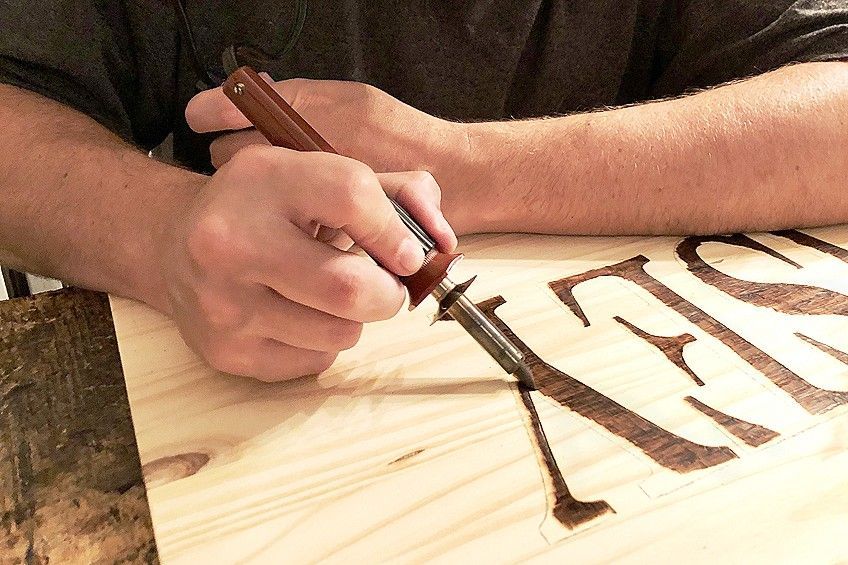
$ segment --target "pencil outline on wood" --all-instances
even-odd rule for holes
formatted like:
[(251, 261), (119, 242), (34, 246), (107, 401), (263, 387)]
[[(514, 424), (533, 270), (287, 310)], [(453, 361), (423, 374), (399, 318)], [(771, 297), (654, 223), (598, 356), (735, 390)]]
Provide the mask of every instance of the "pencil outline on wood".
[(752, 447), (758, 447), (781, 435), (776, 432), (763, 426), (740, 419), (718, 410), (708, 405), (692, 396), (686, 396), (684, 400), (689, 403), (692, 407), (707, 416), (736, 437)]
[[(507, 302), (501, 295), (476, 304), (483, 312), (522, 352), (541, 393), (568, 409), (600, 425), (613, 434), (625, 439), (663, 467), (682, 473), (715, 466), (739, 457), (728, 446), (707, 446), (696, 443), (668, 431), (544, 361), (522, 341), (496, 313), (497, 308)], [(820, 414), (845, 403), (848, 394), (817, 388), (695, 305), (647, 273), (644, 267), (650, 260), (640, 255), (621, 262), (550, 282), (547, 286), (587, 327), (591, 324), (573, 293), (576, 285), (604, 276), (618, 277), (632, 282), (650, 293), (666, 306), (730, 348), (733, 353), (764, 375), (810, 413)], [(813, 286), (743, 281), (720, 272), (705, 263), (697, 253), (697, 247), (708, 240), (749, 248), (782, 260), (797, 268), (802, 266), (745, 235), (684, 238), (675, 248), (691, 272), (707, 283), (742, 301), (772, 307), (780, 297), (800, 293), (813, 302), (847, 299), (844, 295)], [(520, 396), (531, 423), (531, 439), (549, 480), (552, 515), (569, 529), (615, 510), (604, 500), (583, 502), (573, 496), (554, 457), (529, 391), (520, 389)], [(683, 398), (690, 406), (751, 447), (761, 446), (781, 435), (771, 429), (730, 415), (706, 404), (690, 395)], [(660, 350), (670, 362), (683, 371), (699, 386), (705, 384), (683, 358), (683, 348), (697, 339), (689, 333), (672, 336), (658, 336), (648, 333), (620, 316), (612, 318), (634, 335)], [(798, 232), (783, 236), (810, 246), (824, 244), (822, 250), (848, 263), (848, 251)], [(778, 304), (776, 310), (790, 313), (823, 313), (817, 304), (801, 304), (796, 298), (787, 309)], [(795, 335), (845, 363), (848, 355), (800, 334)], [(747, 293), (763, 290), (753, 302)]]

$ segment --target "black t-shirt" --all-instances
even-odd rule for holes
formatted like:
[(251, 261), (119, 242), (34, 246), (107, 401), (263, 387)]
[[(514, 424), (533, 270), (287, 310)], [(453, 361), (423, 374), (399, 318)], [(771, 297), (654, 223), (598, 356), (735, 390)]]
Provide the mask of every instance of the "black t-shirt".
[[(267, 69), (277, 79), (296, 77), (354, 80), (373, 84), (417, 108), (448, 119), (473, 120), (555, 115), (673, 95), (770, 70), (792, 62), (848, 59), (848, 1), (842, 0), (665, 0), (310, 0), (297, 46)], [(85, 112), (125, 138), (149, 149), (174, 130), (176, 157), (199, 169), (209, 160), (205, 140), (188, 132), (182, 114), (197, 80), (170, 0), (45, 0), (33, 4), (19, 0), (0, 0), (0, 80), (44, 94)], [(201, 59), (209, 69), (220, 69), (220, 53), (231, 43), (254, 44), (272, 53), (281, 49), (295, 23), (296, 0), (187, 1), (187, 9)]]

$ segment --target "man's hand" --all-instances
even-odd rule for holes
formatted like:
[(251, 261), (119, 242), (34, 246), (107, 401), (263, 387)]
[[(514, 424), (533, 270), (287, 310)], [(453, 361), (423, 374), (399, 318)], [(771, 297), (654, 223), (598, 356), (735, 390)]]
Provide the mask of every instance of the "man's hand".
[[(297, 79), (274, 82), (266, 74), (262, 73), (286, 101), (300, 114), (341, 154), (366, 163), (378, 172), (416, 169), (415, 165), (407, 160), (407, 152), (412, 149), (412, 144), (447, 136), (455, 136), (457, 124), (436, 118), (405, 104), (381, 90), (363, 83), (340, 81)], [(186, 107), (186, 118), (192, 129), (198, 132), (210, 132), (240, 130), (217, 138), (210, 148), (213, 165), (217, 168), (224, 164), (241, 148), (251, 144), (268, 144), (264, 137), (252, 127), (250, 123), (223, 93), (220, 87), (197, 94)]]
[[(186, 208), (174, 217), (157, 244), (163, 277), (167, 284), (169, 309), (188, 344), (220, 371), (272, 381), (320, 372), (330, 366), (339, 352), (356, 344), (364, 323), (392, 317), (404, 302), (405, 290), (395, 276), (415, 273), (424, 259), (421, 247), (397, 216), (386, 192), (411, 212), (446, 252), (454, 247), (457, 239), (439, 211), (440, 189), (430, 174), (420, 172), (376, 174), (367, 166), (350, 158), (324, 153), (302, 153), (280, 148), (256, 145), (237, 152), (203, 187)], [(347, 252), (314, 238), (318, 225), (342, 231), (384, 267), (363, 256)]]
[[(373, 86), (356, 82), (296, 79), (274, 82), (263, 73), (285, 100), (290, 104), (341, 154), (365, 163), (377, 172), (425, 170), (434, 174), (441, 187), (452, 180), (464, 159), (462, 154), (468, 147), (464, 124), (446, 121), (417, 110)], [(241, 149), (250, 145), (269, 145), (268, 141), (258, 132), (224, 94), (219, 87), (198, 94), (189, 103), (186, 110), (187, 123), (197, 132), (223, 132), (239, 130), (219, 136), (210, 147), (211, 159), (214, 166), (219, 168)], [(454, 191), (445, 193), (444, 208), (452, 226), (461, 234), (469, 216), (479, 214), (479, 209)]]
[[(458, 233), (502, 231), (612, 235), (758, 231), (848, 222), (844, 182), (848, 168), (848, 154), (843, 149), (848, 141), (848, 62), (826, 62), (792, 65), (773, 72), (684, 97), (623, 108), (537, 120), (457, 124), (431, 117), (372, 87), (348, 82), (297, 80), (277, 82), (275, 86), (341, 153), (355, 158), (378, 170), (426, 169), (435, 176), (444, 193), (444, 213)], [(198, 95), (187, 109), (200, 131), (246, 128), (247, 123), (219, 90)], [(221, 164), (243, 144), (262, 142), (257, 133), (248, 130), (222, 137), (212, 147), (213, 159)]]

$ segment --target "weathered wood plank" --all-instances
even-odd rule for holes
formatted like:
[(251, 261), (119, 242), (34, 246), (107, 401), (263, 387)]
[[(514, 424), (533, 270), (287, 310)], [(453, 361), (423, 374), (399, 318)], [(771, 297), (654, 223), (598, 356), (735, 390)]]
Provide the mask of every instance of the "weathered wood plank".
[(0, 563), (158, 563), (146, 498), (108, 299), (104, 294), (71, 289), (0, 303), (0, 501)]

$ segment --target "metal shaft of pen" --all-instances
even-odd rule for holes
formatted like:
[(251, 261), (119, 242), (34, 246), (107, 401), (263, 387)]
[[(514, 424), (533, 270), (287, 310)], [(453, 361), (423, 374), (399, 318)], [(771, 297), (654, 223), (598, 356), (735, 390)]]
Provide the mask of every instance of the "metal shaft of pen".
[[(463, 294), (446, 310), (451, 317), (460, 324), (491, 357), (509, 374), (513, 374), (524, 384), (532, 389), (536, 389), (531, 374), (525, 364), (523, 354), (483, 313), (480, 309)], [(446, 297), (456, 285), (447, 276), (436, 288), (433, 293), (434, 298), (439, 301)]]
[(427, 233), (409, 214), (403, 207), (393, 200), (391, 201), (397, 213), (406, 227), (414, 234), (423, 247), (425, 254), (429, 252), (436, 247), (436, 242)]

